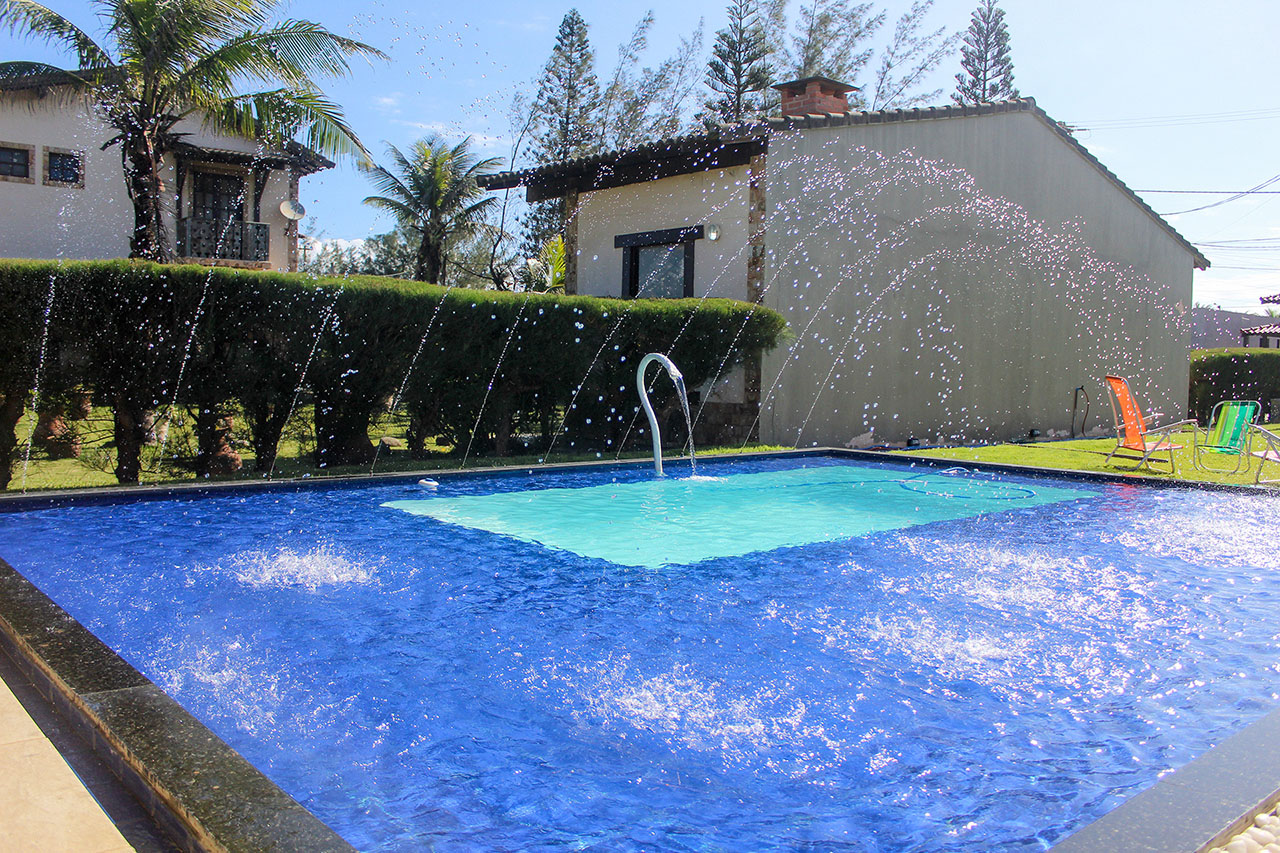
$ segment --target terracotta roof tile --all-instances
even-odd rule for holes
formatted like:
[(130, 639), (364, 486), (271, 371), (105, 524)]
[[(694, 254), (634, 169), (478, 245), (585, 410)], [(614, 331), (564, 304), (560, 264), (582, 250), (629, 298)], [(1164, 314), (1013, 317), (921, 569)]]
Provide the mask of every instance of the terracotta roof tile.
[(1262, 325), (1255, 327), (1242, 329), (1241, 332), (1244, 335), (1280, 335), (1280, 322)]

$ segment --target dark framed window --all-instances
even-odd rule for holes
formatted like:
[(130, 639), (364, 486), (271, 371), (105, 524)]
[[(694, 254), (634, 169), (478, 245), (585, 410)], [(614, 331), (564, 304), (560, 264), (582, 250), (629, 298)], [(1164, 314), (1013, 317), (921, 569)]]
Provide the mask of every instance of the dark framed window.
[(5, 146), (0, 144), (0, 177), (29, 180), (31, 176), (31, 149), (27, 147)]
[(47, 147), (43, 148), (44, 166), (44, 183), (48, 185), (55, 185), (71, 187), (84, 187), (84, 158), (82, 153), (65, 149)]
[(704, 228), (700, 225), (685, 228), (669, 229), (615, 236), (615, 248), (623, 249), (623, 274), (622, 291), (625, 296), (648, 298), (681, 298), (694, 296), (694, 243), (704, 236)]
[(220, 221), (243, 221), (245, 217), (246, 180), (243, 176), (231, 174), (195, 171), (193, 177), (192, 209), (190, 214), (193, 218)]
[(75, 154), (56, 152), (49, 152), (49, 158), (47, 180), (51, 182), (70, 184), (77, 184), (81, 182), (82, 177), (81, 158)]

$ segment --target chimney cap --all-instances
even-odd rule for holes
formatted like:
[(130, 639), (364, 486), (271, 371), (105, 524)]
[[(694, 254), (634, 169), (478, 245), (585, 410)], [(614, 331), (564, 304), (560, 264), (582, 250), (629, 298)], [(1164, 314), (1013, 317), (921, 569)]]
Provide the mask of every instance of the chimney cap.
[(771, 88), (786, 94), (798, 95), (803, 94), (810, 82), (817, 82), (821, 88), (828, 90), (833, 94), (840, 95), (859, 90), (859, 87), (834, 80), (824, 76), (814, 75), (796, 80), (775, 84)]

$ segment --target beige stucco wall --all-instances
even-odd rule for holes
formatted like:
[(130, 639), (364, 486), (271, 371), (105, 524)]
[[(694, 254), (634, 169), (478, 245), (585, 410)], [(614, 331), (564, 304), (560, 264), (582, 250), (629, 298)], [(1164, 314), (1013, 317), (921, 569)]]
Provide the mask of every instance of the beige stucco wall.
[[(0, 143), (35, 146), (31, 184), (0, 179), (0, 257), (85, 259), (125, 257), (129, 253), (128, 241), (132, 225), (132, 208), (122, 176), (119, 149), (100, 150), (110, 137), (101, 123), (89, 120), (83, 104), (55, 104), (54, 98), (39, 99), (29, 94), (0, 94)], [(84, 188), (45, 185), (42, 180), (41, 153), (43, 145), (84, 153)]]
[(580, 194), (578, 221), (578, 292), (586, 295), (622, 297), (622, 250), (613, 246), (617, 235), (702, 225), (717, 224), (721, 229), (721, 238), (714, 242), (704, 239), (696, 241), (694, 252), (694, 296), (745, 299), (748, 252), (748, 168), (740, 166)]
[(994, 439), (1070, 428), (1072, 389), (1084, 384), (1094, 400), (1091, 427), (1110, 420), (1100, 379), (1107, 372), (1126, 374), (1139, 397), (1168, 420), (1185, 410), (1188, 378), (1186, 312), (1191, 303), (1192, 256), (1068, 143), (1028, 112), (987, 116), (807, 130), (776, 135), (769, 141), (766, 303), (785, 314), (797, 339), (765, 358), (762, 440), (786, 444), (841, 445), (872, 428), (880, 441)]
[[(747, 295), (748, 227), (748, 171), (745, 165), (580, 194), (578, 220), (578, 292), (585, 295), (623, 297), (622, 249), (613, 247), (616, 235), (712, 224), (720, 226), (721, 237), (714, 242), (703, 238), (694, 243), (694, 297), (745, 299)], [(711, 388), (700, 389), (714, 401), (736, 403), (744, 399), (744, 377), (741, 368), (732, 368)]]
[[(122, 173), (119, 147), (101, 148), (114, 134), (83, 101), (52, 96), (41, 97), (33, 92), (0, 93), (0, 143), (35, 146), (33, 184), (0, 179), (0, 257), (86, 259), (127, 257), (134, 213)], [(289, 173), (278, 170), (271, 172), (261, 202), (261, 221), (270, 226), (270, 264), (273, 269), (288, 269), (287, 221), (278, 207), (289, 195)], [(45, 146), (84, 153), (84, 188), (45, 185), (42, 180), (41, 151)], [(245, 138), (212, 134), (191, 120), (177, 125), (184, 141), (199, 146), (254, 153), (258, 144)], [(176, 239), (175, 212), (171, 201), (165, 223), (171, 240)], [(167, 187), (173, 188), (177, 176), (171, 160), (161, 174)], [(252, 190), (246, 200), (246, 218), (252, 218)], [(190, 175), (182, 197), (190, 199)], [(227, 166), (227, 170), (244, 175), (245, 169)]]

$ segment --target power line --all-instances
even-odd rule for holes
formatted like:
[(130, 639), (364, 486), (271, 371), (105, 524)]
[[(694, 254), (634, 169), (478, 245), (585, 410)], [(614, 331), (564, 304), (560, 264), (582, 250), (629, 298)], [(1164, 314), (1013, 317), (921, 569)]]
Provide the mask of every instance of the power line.
[(1247, 190), (1239, 192), (1219, 201), (1193, 208), (1161, 214), (1163, 216), (1170, 216), (1177, 215), (1205, 210), (1226, 204), (1240, 199), (1252, 194), (1256, 194), (1280, 180), (1280, 173)]
[(1280, 191), (1262, 190), (1264, 191), (1218, 191), (1196, 190), (1167, 190), (1141, 189), (1133, 191), (1139, 193), (1192, 194), (1233, 195), (1280, 194)]
[(1215, 113), (1187, 114), (1109, 119), (1103, 119), (1092, 121), (1073, 121), (1068, 123), (1080, 130), (1114, 130), (1152, 128), (1188, 125), (1241, 122), (1246, 121), (1272, 120), (1280, 118), (1280, 108), (1231, 111)]

